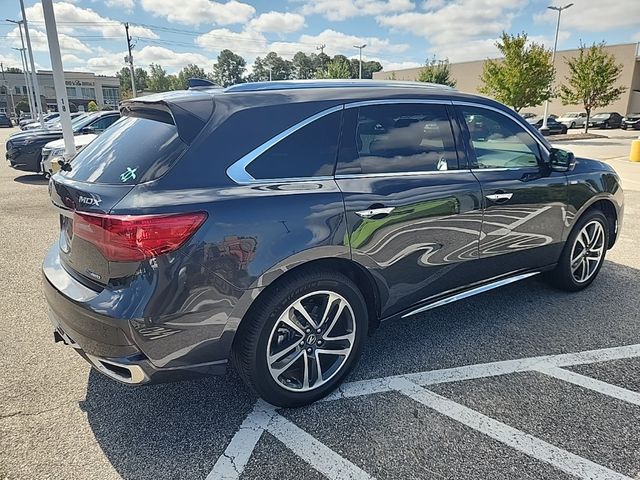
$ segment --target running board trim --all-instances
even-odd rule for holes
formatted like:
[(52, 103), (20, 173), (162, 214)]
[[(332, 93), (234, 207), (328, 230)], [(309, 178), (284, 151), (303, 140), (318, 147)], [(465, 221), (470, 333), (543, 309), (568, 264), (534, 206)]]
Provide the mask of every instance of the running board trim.
[(488, 291), (531, 277), (540, 273), (537, 271), (502, 279), (497, 281), (467, 290), (426, 305), (402, 315), (401, 318), (405, 318), (419, 313), (445, 305)]

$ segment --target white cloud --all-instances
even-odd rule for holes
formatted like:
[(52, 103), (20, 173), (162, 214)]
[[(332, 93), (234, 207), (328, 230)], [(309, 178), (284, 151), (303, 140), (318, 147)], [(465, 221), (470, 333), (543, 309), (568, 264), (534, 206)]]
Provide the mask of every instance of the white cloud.
[[(637, 26), (640, 21), (640, 2), (636, 0), (610, 2), (605, 4), (591, 0), (573, 0), (574, 6), (563, 11), (561, 15), (562, 27), (580, 31), (603, 32), (622, 27)], [(536, 22), (545, 22), (553, 24), (557, 21), (557, 11), (547, 10), (533, 17)], [(558, 6), (566, 4), (557, 0), (551, 2)]]
[[(71, 51), (76, 52), (83, 52), (87, 53), (92, 52), (90, 48), (79, 40), (63, 33), (58, 33), (58, 39), (62, 53)], [(32, 26), (29, 30), (29, 34), (33, 50), (39, 52), (49, 52), (49, 48), (46, 33), (36, 29)], [(21, 42), (18, 27), (6, 34), (14, 47), (21, 48)]]
[(107, 7), (123, 9), (127, 12), (133, 11), (135, 4), (135, 0), (104, 0)]
[(75, 55), (71, 54), (63, 54), (62, 57), (62, 61), (65, 68), (67, 70), (69, 65), (83, 65), (87, 62), (86, 61)]
[[(71, 3), (65, 2), (55, 2), (54, 9), (59, 33), (64, 33), (70, 35), (79, 33), (77, 31), (87, 30), (99, 32), (103, 37), (111, 37), (124, 36), (124, 28), (121, 22), (102, 16), (90, 9), (79, 7)], [(42, 7), (40, 2), (26, 9), (27, 17), (28, 21), (43, 23), (44, 19)], [(147, 28), (138, 26), (130, 26), (130, 35), (151, 38), (159, 38), (152, 30)]]
[(259, 32), (251, 30), (245, 30), (241, 32), (234, 32), (225, 28), (212, 30), (196, 38), (196, 44), (209, 51), (219, 52), (224, 49), (230, 49), (237, 54), (246, 57), (253, 57), (266, 54), (268, 51), (268, 43), (265, 37)]
[(221, 25), (226, 25), (240, 23), (244, 23), (255, 14), (255, 8), (251, 5), (233, 0), (223, 3), (207, 0), (190, 0), (186, 5), (177, 5), (175, 0), (141, 0), (141, 4), (143, 9), (155, 15), (164, 17), (170, 22), (175, 22), (190, 25), (199, 25), (205, 23), (211, 23)]
[(251, 20), (249, 24), (249, 28), (260, 32), (291, 33), (301, 29), (305, 26), (305, 19), (303, 15), (286, 12), (278, 12), (272, 11), (260, 15), (256, 18)]
[(308, 0), (306, 4), (302, 7), (302, 14), (320, 14), (332, 21), (340, 21), (351, 17), (360, 16), (368, 16), (386, 14), (396, 12), (402, 12), (412, 10), (415, 6), (412, 0)]
[[(188, 64), (192, 63), (198, 65), (206, 70), (210, 68), (214, 61), (201, 54), (192, 52), (177, 52), (170, 49), (158, 46), (145, 46), (141, 50), (137, 51), (134, 59), (136, 68), (141, 67), (147, 69), (151, 63), (159, 64), (169, 73), (176, 73)], [(118, 71), (125, 66), (124, 59), (126, 51), (113, 52), (102, 50), (94, 57), (87, 60), (86, 65), (89, 70), (99, 74), (113, 75)]]
[(389, 40), (376, 37), (361, 37), (347, 34), (330, 29), (327, 29), (317, 35), (302, 34), (298, 41), (307, 45), (307, 49), (316, 45), (326, 44), (325, 52), (329, 55), (342, 54), (349, 56), (354, 56), (357, 52), (353, 45), (359, 45), (366, 44), (365, 53), (380, 53), (384, 52), (393, 53), (401, 53), (406, 51), (411, 47), (407, 44), (393, 44)]
[(404, 33), (409, 32), (429, 40), (431, 52), (439, 58), (448, 58), (452, 61), (462, 61), (496, 55), (495, 40), (502, 30), (509, 30), (514, 18), (528, 2), (528, 0), (455, 0), (447, 2), (436, 0), (429, 0), (423, 4), (423, 11), (378, 16), (377, 21), (382, 25)]

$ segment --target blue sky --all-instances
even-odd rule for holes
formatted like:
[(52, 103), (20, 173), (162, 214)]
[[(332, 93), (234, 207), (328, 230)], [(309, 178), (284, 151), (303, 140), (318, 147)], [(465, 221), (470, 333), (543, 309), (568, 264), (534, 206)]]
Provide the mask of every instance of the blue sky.
[[(103, 74), (113, 74), (123, 66), (126, 44), (122, 22), (129, 21), (135, 42), (134, 57), (138, 66), (159, 63), (170, 72), (175, 72), (188, 63), (195, 63), (209, 71), (219, 51), (228, 48), (244, 56), (248, 63), (272, 50), (288, 58), (300, 50), (311, 53), (321, 44), (326, 45), (324, 53), (356, 57), (357, 51), (352, 45), (367, 43), (363, 52), (364, 58), (379, 60), (387, 70), (422, 65), (427, 57), (448, 58), (453, 62), (496, 57), (495, 41), (502, 30), (514, 33), (525, 31), (535, 40), (551, 46), (557, 15), (546, 8), (549, 4), (560, 5), (568, 2), (533, 0), (184, 0), (75, 0), (54, 3), (59, 31), (65, 69), (94, 71)], [(640, 0), (618, 0), (611, 2), (596, 0), (573, 0), (574, 6), (563, 12), (559, 43), (559, 49), (575, 48), (581, 41), (589, 43), (603, 40), (610, 44), (640, 41)], [(0, 60), (7, 66), (20, 66), (19, 55), (12, 47), (19, 47), (17, 29), (3, 18), (20, 19), (19, 0), (2, 0), (2, 17), (0, 23)], [(49, 68), (50, 64), (40, 1), (25, 0), (38, 68)]]

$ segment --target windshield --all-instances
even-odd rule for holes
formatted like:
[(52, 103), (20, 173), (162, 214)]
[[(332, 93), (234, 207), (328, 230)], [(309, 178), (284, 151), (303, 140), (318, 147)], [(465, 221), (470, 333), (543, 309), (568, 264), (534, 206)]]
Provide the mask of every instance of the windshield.
[(99, 113), (91, 113), (80, 117), (76, 120), (72, 122), (72, 127), (74, 131), (76, 131), (86, 126), (90, 123), (100, 115)]
[(610, 115), (610, 113), (601, 113), (593, 116), (594, 120), (596, 118), (608, 118)]
[(579, 115), (576, 113), (568, 113), (564, 116), (567, 118), (575, 118)]

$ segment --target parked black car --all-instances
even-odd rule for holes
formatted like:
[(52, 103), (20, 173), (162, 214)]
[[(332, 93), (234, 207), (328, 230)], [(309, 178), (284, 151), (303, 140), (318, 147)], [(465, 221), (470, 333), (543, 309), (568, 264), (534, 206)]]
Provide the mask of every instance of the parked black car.
[(622, 117), (619, 113), (615, 112), (607, 112), (605, 113), (599, 113), (594, 115), (590, 118), (588, 123), (589, 127), (606, 129), (609, 128), (620, 128), (622, 123)]
[[(53, 140), (62, 138), (62, 130), (53, 130), (37, 129), (13, 134), (8, 140), (6, 144), (6, 157), (9, 161), (12, 168), (19, 170), (34, 172), (41, 172), (41, 151), (44, 145)], [(119, 112), (97, 112), (80, 118), (72, 124), (73, 128), (74, 134), (99, 133), (103, 131), (120, 118)]]
[(275, 405), (291, 406), (309, 403), (329, 393), (343, 380), (356, 361), (367, 337), (382, 321), (410, 317), (448, 303), (547, 271), (555, 285), (574, 292), (586, 287), (597, 277), (607, 250), (616, 242), (623, 213), (623, 195), (618, 176), (609, 165), (552, 148), (544, 137), (514, 111), (494, 101), (440, 86), (368, 81), (253, 82), (223, 89), (207, 88), (142, 97), (123, 103), (123, 118), (79, 153), (68, 171), (57, 173), (50, 181), (51, 199), (60, 216), (60, 238), (47, 253), (43, 266), (45, 291), (57, 340), (66, 342), (103, 374), (131, 385), (224, 372), (230, 358), (249, 386)]
[(633, 114), (628, 114), (622, 119), (621, 126), (622, 129), (640, 129), (640, 113), (631, 113)]
[(6, 127), (10, 128), (14, 126), (9, 116), (5, 113), (0, 112), (0, 127)]
[[(567, 126), (561, 123), (556, 121), (554, 117), (549, 116), (547, 120), (548, 133), (549, 135), (560, 134), (566, 134), (568, 130)], [(529, 123), (539, 130), (542, 126), (543, 122), (543, 117), (538, 117), (536, 118), (527, 120)]]

